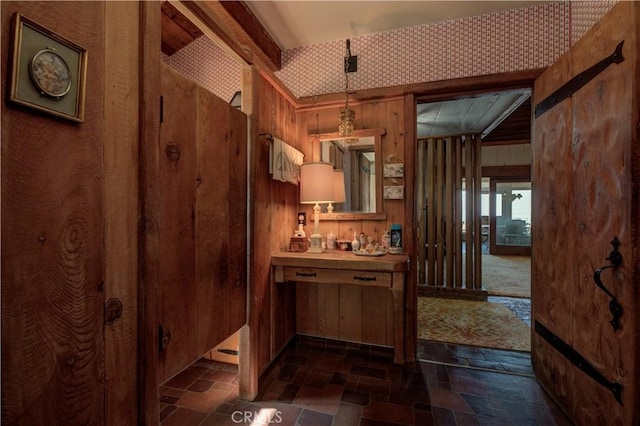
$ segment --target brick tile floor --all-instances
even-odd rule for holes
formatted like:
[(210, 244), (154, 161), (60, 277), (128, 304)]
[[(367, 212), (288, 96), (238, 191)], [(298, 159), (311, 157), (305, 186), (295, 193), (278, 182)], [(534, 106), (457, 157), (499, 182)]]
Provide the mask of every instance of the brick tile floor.
[(427, 341), (419, 341), (419, 357), (425, 360), (402, 366), (393, 365), (391, 349), (297, 336), (263, 375), (257, 401), (249, 402), (238, 400), (237, 366), (206, 360), (200, 360), (161, 386), (161, 425), (294, 425), (306, 426), (467, 425), (567, 425), (571, 424), (544, 392), (533, 377), (529, 354)]

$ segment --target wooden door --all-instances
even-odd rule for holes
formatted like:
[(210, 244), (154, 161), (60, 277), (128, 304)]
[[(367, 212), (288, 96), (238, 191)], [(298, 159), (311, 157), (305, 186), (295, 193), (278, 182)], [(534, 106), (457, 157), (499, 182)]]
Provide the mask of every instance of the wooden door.
[(179, 372), (236, 331), (246, 322), (246, 278), (247, 168), (247, 116), (167, 66), (163, 66), (161, 79), (163, 102), (163, 109), (160, 133), (160, 208), (159, 231), (160, 321), (166, 344), (160, 356), (160, 380), (164, 381)]
[[(570, 96), (541, 114), (536, 111), (533, 129), (533, 169), (532, 313), (534, 321), (532, 335), (532, 359), (536, 375), (540, 382), (576, 424), (639, 424), (638, 317), (639, 300), (637, 290), (639, 273), (640, 197), (637, 188), (640, 183), (640, 150), (638, 138), (638, 50), (640, 22), (640, 3), (620, 2), (580, 40), (535, 82), (534, 103), (538, 109), (543, 101), (575, 76), (613, 54), (617, 45), (623, 41), (623, 62), (610, 64), (591, 80), (584, 76), (581, 83), (588, 81)], [(610, 322), (609, 297), (594, 284), (594, 270), (611, 263), (606, 259), (611, 251), (614, 236), (620, 240), (621, 266), (604, 270), (602, 280), (622, 306), (621, 329), (615, 331)], [(619, 402), (612, 390), (617, 385), (622, 386)], [(590, 375), (587, 369), (588, 365), (593, 367)], [(600, 375), (600, 382), (593, 378)]]

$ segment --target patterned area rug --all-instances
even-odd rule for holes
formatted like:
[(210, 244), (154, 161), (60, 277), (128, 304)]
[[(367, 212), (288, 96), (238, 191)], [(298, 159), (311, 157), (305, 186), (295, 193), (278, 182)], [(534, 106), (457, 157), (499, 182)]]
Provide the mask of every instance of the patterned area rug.
[(418, 338), (428, 340), (510, 350), (525, 351), (530, 351), (531, 329), (504, 305), (497, 303), (426, 297), (418, 297)]
[(528, 256), (499, 256), (486, 254), (482, 256), (482, 284), (484, 289), (488, 291), (489, 295), (531, 298), (531, 258)]

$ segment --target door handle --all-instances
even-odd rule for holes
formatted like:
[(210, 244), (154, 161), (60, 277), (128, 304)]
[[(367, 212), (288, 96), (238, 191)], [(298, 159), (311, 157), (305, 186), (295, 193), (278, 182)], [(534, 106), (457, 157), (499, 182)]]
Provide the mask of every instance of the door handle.
[(622, 263), (622, 256), (619, 252), (618, 249), (620, 242), (616, 236), (611, 242), (613, 249), (605, 260), (609, 260), (611, 264), (596, 269), (593, 278), (596, 285), (608, 295), (612, 299), (609, 303), (609, 309), (614, 318), (610, 322), (615, 332), (623, 327), (620, 322), (620, 318), (623, 313), (623, 309), (616, 297), (603, 283), (601, 277), (602, 272), (610, 268), (615, 268)]

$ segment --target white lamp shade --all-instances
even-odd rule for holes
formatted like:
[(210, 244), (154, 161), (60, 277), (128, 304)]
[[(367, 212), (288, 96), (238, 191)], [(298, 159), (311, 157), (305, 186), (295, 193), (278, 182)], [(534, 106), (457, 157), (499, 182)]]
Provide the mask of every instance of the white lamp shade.
[(306, 204), (327, 203), (334, 201), (334, 186), (333, 167), (330, 163), (318, 162), (303, 163), (301, 167), (300, 176), (300, 203)]
[(341, 170), (334, 170), (333, 172), (334, 194), (335, 198), (334, 203), (342, 203), (346, 201), (345, 194), (345, 189), (344, 172)]

